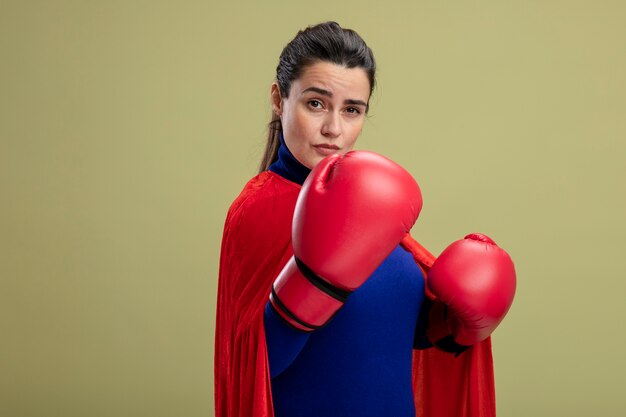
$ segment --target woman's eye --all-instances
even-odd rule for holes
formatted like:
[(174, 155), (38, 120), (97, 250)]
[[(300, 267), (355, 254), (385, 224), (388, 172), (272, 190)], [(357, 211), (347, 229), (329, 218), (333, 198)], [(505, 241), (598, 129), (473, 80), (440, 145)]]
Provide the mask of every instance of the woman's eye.
[(357, 115), (361, 113), (360, 109), (354, 107), (350, 107), (346, 109), (347, 112), (353, 114)]
[(315, 108), (320, 108), (322, 107), (322, 103), (320, 101), (316, 100), (310, 100), (308, 103), (310, 107)]

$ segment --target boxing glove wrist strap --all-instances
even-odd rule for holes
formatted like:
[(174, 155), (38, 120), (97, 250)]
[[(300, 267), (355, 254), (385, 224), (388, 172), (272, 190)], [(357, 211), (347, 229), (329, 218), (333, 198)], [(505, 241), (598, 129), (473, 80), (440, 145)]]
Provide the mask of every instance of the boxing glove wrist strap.
[(294, 256), (295, 261), (298, 268), (305, 277), (316, 287), (323, 292), (343, 303), (347, 301), (348, 296), (353, 292), (351, 291), (342, 289), (332, 285), (315, 274), (305, 263), (301, 261), (298, 257)]
[(454, 354), (455, 357), (458, 356), (471, 346), (466, 346), (458, 344), (454, 339), (453, 335), (449, 335), (433, 343), (435, 347), (445, 352)]
[[(281, 302), (274, 289), (272, 287), (270, 302), (270, 306), (274, 311), (286, 324), (295, 329), (307, 333), (318, 329), (324, 326), (317, 326), (306, 322), (300, 319), (289, 309)], [(296, 323), (302, 327), (294, 326), (294, 321)], [(283, 316), (286, 315), (293, 323)]]
[(445, 352), (452, 353), (457, 357), (471, 346), (460, 345), (454, 340), (454, 336), (450, 327), (450, 320), (448, 307), (440, 301), (436, 300), (432, 304), (429, 313), (427, 336), (430, 342), (437, 348)]
[(324, 326), (336, 313), (346, 301), (352, 291), (336, 287), (315, 274), (304, 262), (294, 256), (279, 276), (272, 287), (270, 298), (270, 303), (273, 309), (278, 312), (282, 319), (291, 326), (301, 331), (308, 332), (316, 330)]

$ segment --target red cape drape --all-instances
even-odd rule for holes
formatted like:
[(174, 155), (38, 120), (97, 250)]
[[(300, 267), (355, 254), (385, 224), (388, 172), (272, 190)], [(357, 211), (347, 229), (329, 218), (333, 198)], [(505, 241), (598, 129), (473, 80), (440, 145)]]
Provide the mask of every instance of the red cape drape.
[[(250, 180), (229, 210), (224, 227), (219, 274), (215, 347), (215, 397), (216, 417), (273, 417), (271, 390), (263, 321), (263, 313), (273, 281), (292, 254), (291, 241), (291, 221), (300, 186), (270, 172), (265, 172)], [(490, 338), (457, 357), (435, 349), (415, 350), (413, 356), (413, 381), (417, 417), (495, 417), (495, 393)], [(436, 258), (411, 237), (407, 236), (401, 243), (411, 253), (418, 264), (426, 273)]]

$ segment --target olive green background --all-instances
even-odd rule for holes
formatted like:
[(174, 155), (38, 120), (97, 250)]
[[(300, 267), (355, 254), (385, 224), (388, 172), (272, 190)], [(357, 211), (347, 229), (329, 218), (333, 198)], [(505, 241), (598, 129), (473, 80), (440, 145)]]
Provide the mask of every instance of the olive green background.
[(138, 416), (211, 416), (213, 412), (213, 340), (218, 263), (222, 226), (228, 206), (255, 170), (262, 151), (269, 114), (269, 88), (281, 48), (304, 26), (331, 19), (360, 32), (376, 53), (380, 71), (369, 117), (357, 147), (383, 153), (406, 167), (419, 180), (426, 203), (413, 234), (435, 254), (467, 232), (481, 231), (491, 235), (515, 258), (519, 287), (512, 310), (493, 336), (499, 416), (625, 416), (625, 304), (626, 218), (626, 3), (619, 1), (319, 1), (315, 2), (17, 1), (1, 1), (0, 10), (0, 415), (9, 417)]

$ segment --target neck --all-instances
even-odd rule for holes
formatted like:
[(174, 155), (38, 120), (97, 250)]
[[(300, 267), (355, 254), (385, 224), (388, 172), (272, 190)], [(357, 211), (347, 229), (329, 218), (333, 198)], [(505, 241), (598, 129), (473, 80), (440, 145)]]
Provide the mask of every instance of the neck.
[(269, 168), (269, 170), (287, 179), (288, 180), (302, 185), (311, 170), (298, 161), (287, 147), (284, 140), (282, 132), (280, 132), (280, 146), (278, 152), (278, 159)]

